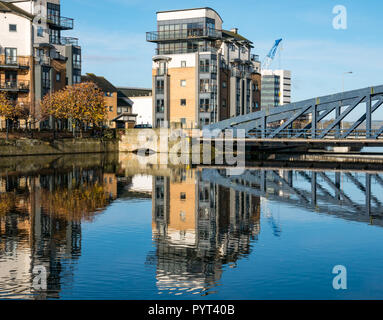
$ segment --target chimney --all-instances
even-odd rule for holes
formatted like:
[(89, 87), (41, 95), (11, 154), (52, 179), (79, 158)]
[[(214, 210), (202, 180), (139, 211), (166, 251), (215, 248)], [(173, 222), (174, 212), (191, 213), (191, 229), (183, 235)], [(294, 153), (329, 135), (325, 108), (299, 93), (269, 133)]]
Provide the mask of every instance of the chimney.
[(236, 34), (238, 34), (238, 28), (232, 28), (230, 31)]

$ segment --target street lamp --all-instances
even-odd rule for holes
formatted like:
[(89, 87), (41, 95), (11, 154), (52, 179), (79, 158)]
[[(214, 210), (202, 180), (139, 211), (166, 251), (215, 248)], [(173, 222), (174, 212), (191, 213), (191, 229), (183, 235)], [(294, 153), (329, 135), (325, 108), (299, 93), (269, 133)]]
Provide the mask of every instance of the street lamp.
[(344, 91), (344, 79), (346, 74), (353, 74), (353, 72), (351, 71), (347, 72), (344, 72), (342, 75), (342, 94)]

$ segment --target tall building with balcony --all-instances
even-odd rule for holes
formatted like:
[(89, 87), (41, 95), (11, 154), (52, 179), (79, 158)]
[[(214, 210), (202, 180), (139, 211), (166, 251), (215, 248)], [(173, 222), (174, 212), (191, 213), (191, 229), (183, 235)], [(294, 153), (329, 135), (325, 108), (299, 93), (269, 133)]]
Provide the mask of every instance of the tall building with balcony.
[(190, 170), (180, 169), (169, 176), (157, 176), (153, 178), (152, 207), (152, 232), (156, 250), (148, 257), (147, 261), (155, 261), (157, 270), (157, 287), (160, 292), (179, 295), (185, 292), (186, 288), (191, 291), (201, 292), (213, 287), (221, 278), (227, 264), (235, 263), (250, 253), (252, 249), (252, 240), (256, 239), (260, 232), (260, 198), (252, 195), (226, 188), (202, 179), (202, 172), (194, 169)]
[(168, 127), (200, 128), (205, 125), (236, 116), (260, 110), (260, 88), (261, 81), (259, 57), (252, 54), (253, 43), (238, 33), (238, 29), (226, 30), (222, 28), (223, 20), (217, 12), (210, 8), (196, 8), (191, 9), (157, 12), (157, 31), (147, 33), (147, 41), (157, 43), (156, 54), (153, 58), (153, 67), (152, 71), (153, 83), (153, 121), (154, 127)]
[(61, 9), (60, 0), (28, 0), (24, 1), (0, 1), (0, 91), (5, 91), (9, 97), (14, 103), (18, 103), (29, 109), (31, 123), (37, 126), (39, 122), (42, 127), (48, 124), (41, 121), (41, 112), (39, 103), (46, 94), (61, 89), (66, 86), (81, 82), (81, 48), (78, 44), (77, 38), (63, 36), (63, 31), (74, 29), (74, 20), (61, 16)]
[(291, 103), (291, 71), (283, 70), (262, 70), (262, 86), (261, 105), (263, 109), (265, 109), (280, 106)]

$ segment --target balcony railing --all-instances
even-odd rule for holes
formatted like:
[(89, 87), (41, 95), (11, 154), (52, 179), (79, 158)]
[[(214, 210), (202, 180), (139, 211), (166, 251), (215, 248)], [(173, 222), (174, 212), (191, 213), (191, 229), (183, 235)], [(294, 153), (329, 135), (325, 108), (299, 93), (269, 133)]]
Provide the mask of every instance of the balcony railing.
[(78, 38), (68, 37), (59, 37), (61, 38), (55, 37), (50, 37), (50, 42), (51, 44), (62, 45), (71, 45), (78, 46)]
[(18, 91), (22, 91), (26, 92), (29, 91), (29, 81), (3, 81), (1, 82), (0, 83), (0, 90), (7, 91), (12, 91), (16, 92)]
[(200, 28), (196, 29), (185, 29), (173, 31), (155, 31), (146, 33), (146, 37), (147, 41), (152, 42), (170, 41), (177, 40), (189, 40), (194, 39), (209, 38), (218, 39), (222, 37), (222, 32), (215, 29), (207, 28)]
[(216, 65), (206, 66), (201, 65), (200, 68), (200, 73), (217, 73), (217, 69)]
[(216, 48), (208, 46), (198, 46), (200, 47), (192, 48), (179, 48), (173, 49), (157, 48), (155, 51), (157, 56), (158, 55), (162, 55), (179, 54), (184, 54), (200, 52), (201, 53), (206, 52), (210, 52), (214, 54), (216, 54), (218, 50)]
[(208, 113), (212, 112), (215, 108), (215, 105), (214, 104), (210, 104), (208, 105), (200, 105), (200, 112), (202, 113), (206, 113), (204, 112)]
[(48, 15), (48, 23), (53, 26), (62, 30), (72, 30), (74, 27), (74, 19), (65, 17), (59, 17), (52, 15)]
[(251, 57), (251, 61), (258, 62), (260, 62), (259, 55), (252, 54)]
[(29, 58), (25, 57), (11, 56), (0, 56), (0, 68), (28, 68), (29, 66)]
[(164, 88), (162, 87), (156, 87), (155, 91), (157, 95), (158, 94), (164, 94)]

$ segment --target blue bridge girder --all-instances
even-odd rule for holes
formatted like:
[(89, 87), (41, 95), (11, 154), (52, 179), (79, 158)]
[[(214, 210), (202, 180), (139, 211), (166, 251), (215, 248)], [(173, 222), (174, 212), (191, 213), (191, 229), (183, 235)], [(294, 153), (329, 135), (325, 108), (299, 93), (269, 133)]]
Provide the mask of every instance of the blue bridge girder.
[[(203, 128), (203, 137), (210, 136), (212, 137), (220, 135), (222, 131), (230, 129), (235, 133), (238, 129), (244, 130), (246, 137), (250, 138), (268, 139), (281, 138), (326, 139), (342, 139), (375, 140), (381, 137), (383, 133), (383, 126), (377, 129), (372, 130), (373, 113), (383, 105), (383, 86), (376, 86), (306, 100), (282, 106), (243, 115), (217, 122)], [(342, 128), (342, 121), (357, 108), (363, 108), (363, 112), (359, 116), (358, 120), (354, 121), (349, 128)], [(319, 129), (319, 125), (330, 113), (334, 113), (334, 117), (330, 120), (326, 128)], [(304, 120), (304, 127), (299, 129), (293, 129), (294, 122)], [(358, 128), (365, 122), (365, 129), (359, 131)]]

